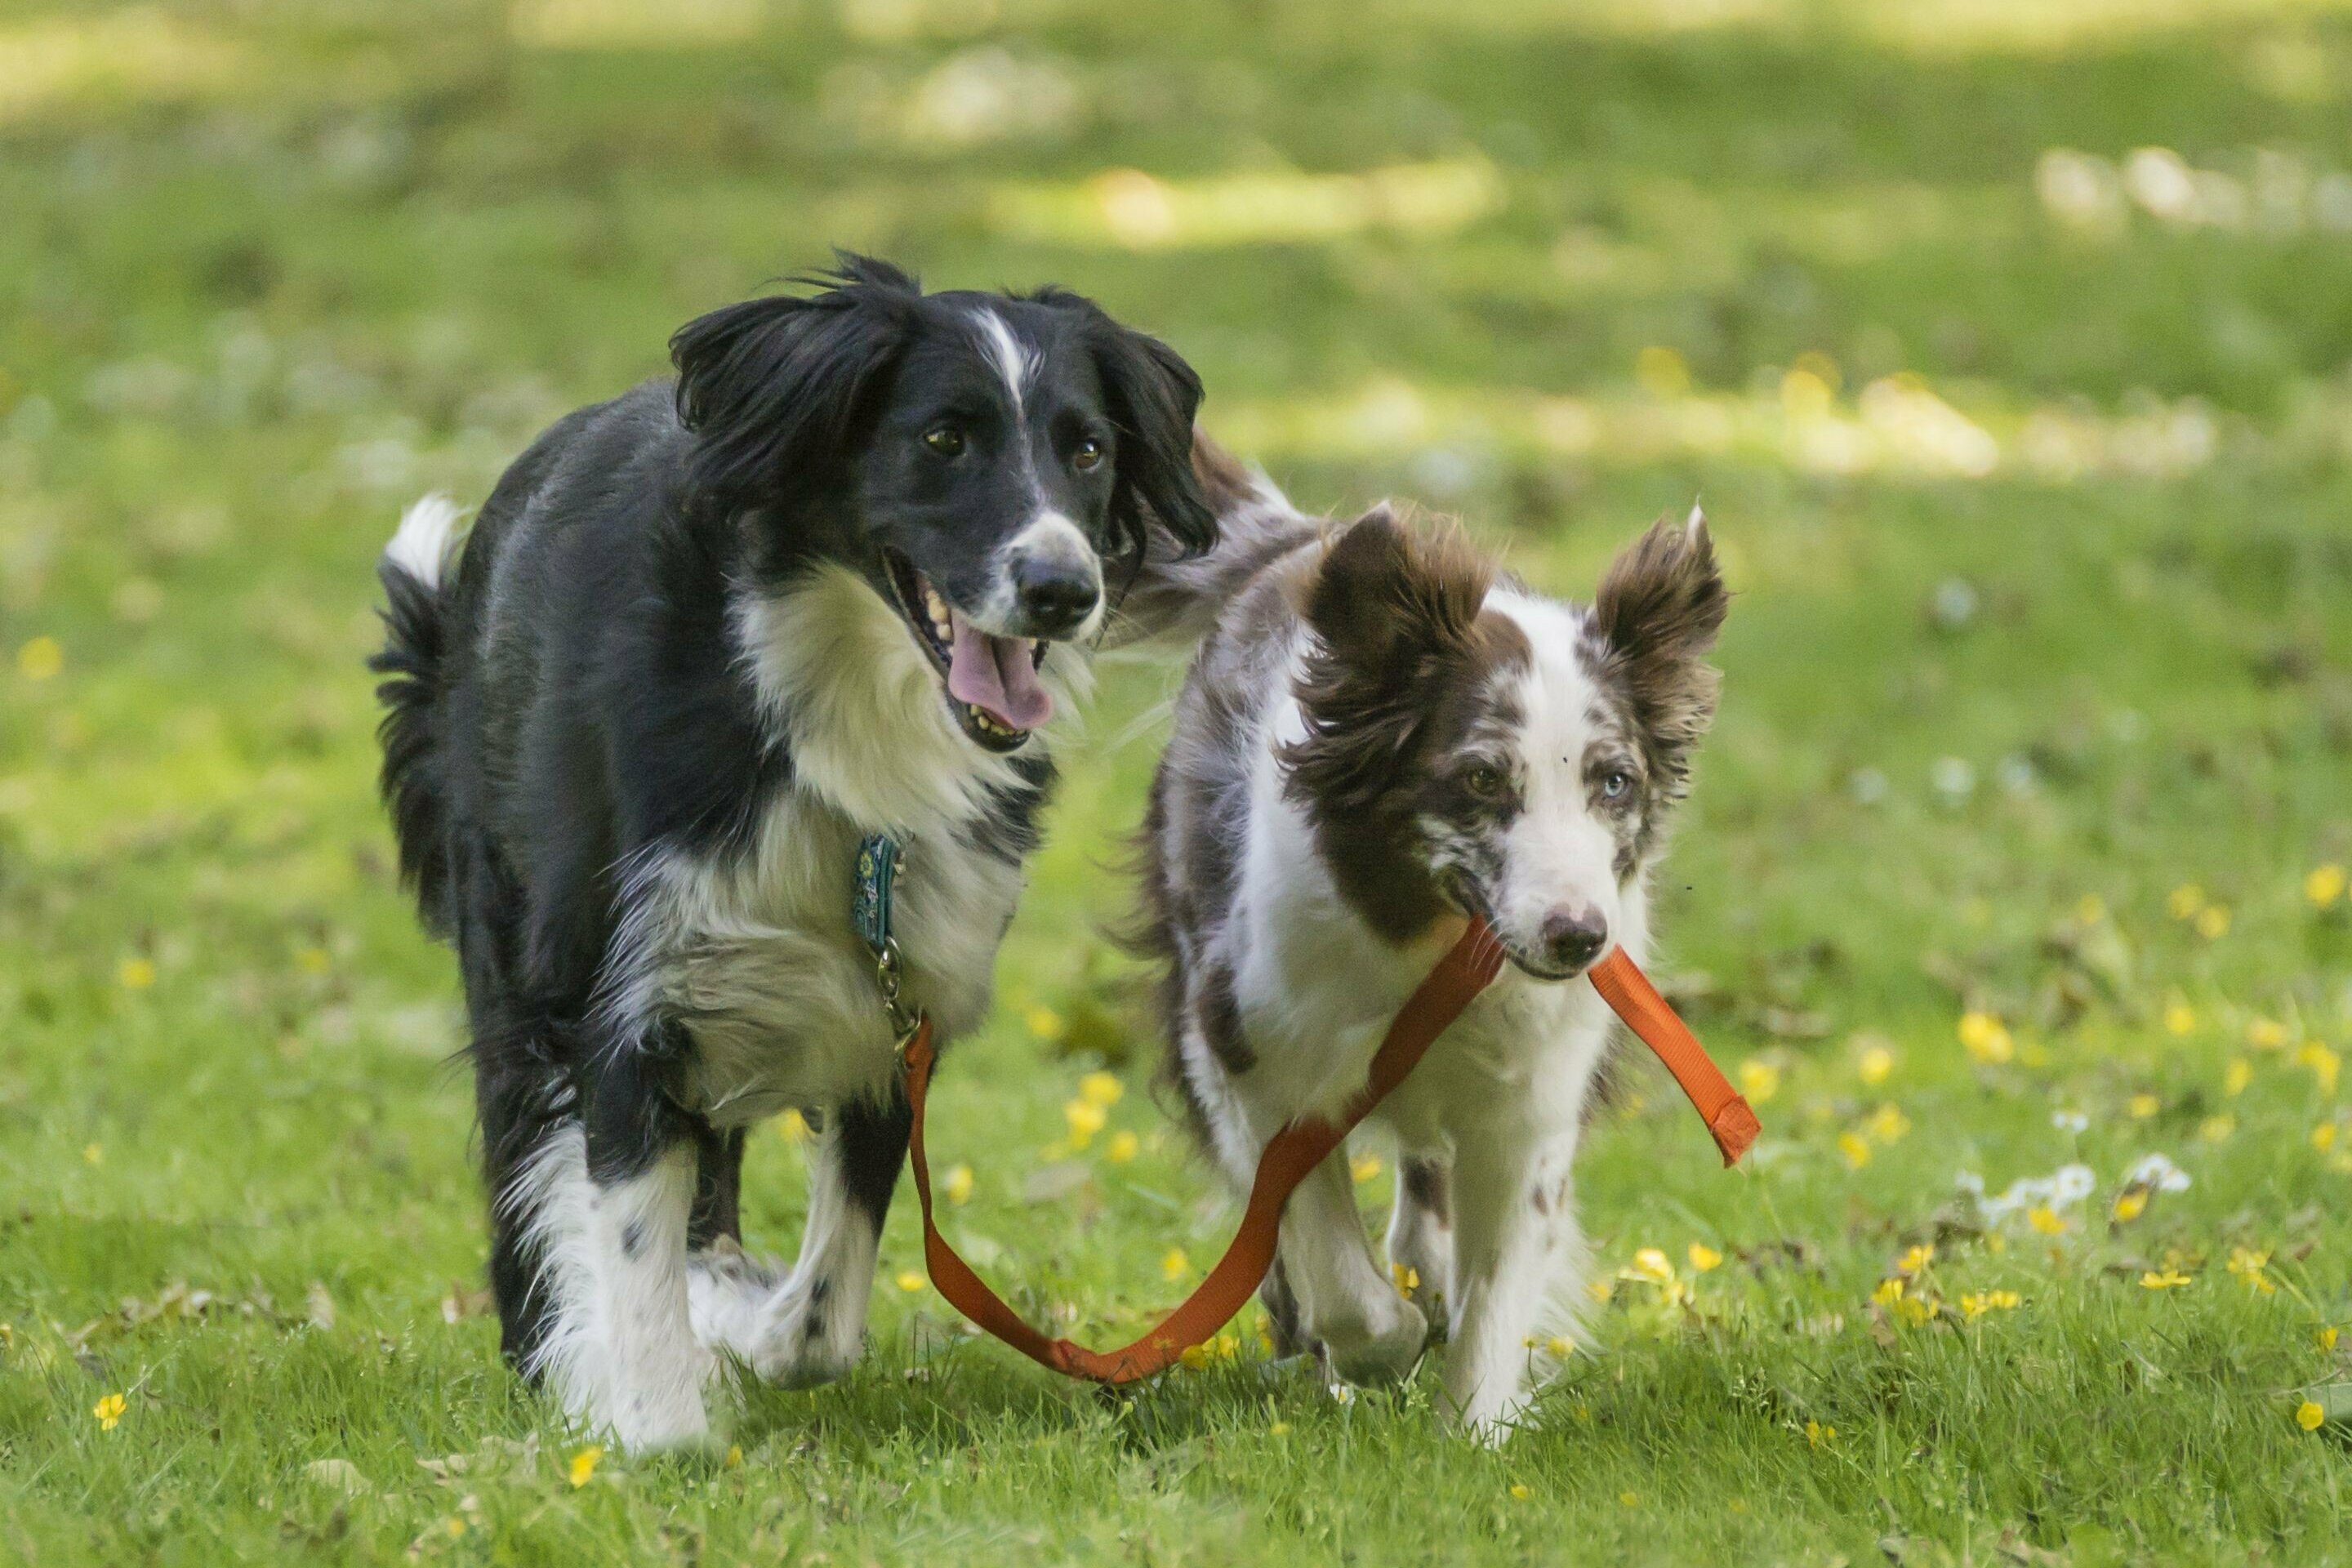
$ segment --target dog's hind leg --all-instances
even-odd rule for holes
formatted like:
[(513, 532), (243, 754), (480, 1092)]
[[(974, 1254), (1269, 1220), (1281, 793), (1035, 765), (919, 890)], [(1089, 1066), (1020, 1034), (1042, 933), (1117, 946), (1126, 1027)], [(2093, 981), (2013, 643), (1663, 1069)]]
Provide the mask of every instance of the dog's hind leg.
[(722, 1250), (698, 1261), (693, 1280), (694, 1331), (706, 1343), (724, 1348), (749, 1363), (761, 1377), (787, 1387), (809, 1387), (845, 1374), (862, 1352), (881, 1231), (907, 1148), (912, 1118), (902, 1096), (880, 1105), (852, 1101), (824, 1115), (812, 1161), (808, 1208), (800, 1257), (790, 1275), (782, 1279)]

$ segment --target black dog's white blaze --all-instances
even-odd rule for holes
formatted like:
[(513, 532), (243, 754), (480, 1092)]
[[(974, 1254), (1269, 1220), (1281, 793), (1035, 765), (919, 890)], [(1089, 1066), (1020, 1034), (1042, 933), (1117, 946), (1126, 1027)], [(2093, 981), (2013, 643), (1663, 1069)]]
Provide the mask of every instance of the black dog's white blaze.
[[(463, 965), (492, 1217), (491, 1272), (507, 1354), (584, 1421), (639, 1447), (697, 1440), (708, 1428), (702, 1388), (722, 1350), (787, 1384), (837, 1376), (859, 1352), (879, 1229), (904, 1157), (908, 1121), (869, 958), (847, 922), (856, 842), (886, 830), (908, 846), (896, 905), (909, 997), (946, 1042), (980, 1018), (1053, 769), (1034, 726), (1083, 695), (1089, 640), (1106, 625), (1105, 583), (1135, 579), (1179, 599), (1165, 574), (1215, 534), (1191, 453), (1198, 384), (1179, 358), (1074, 296), (928, 295), (889, 267), (854, 259), (818, 293), (732, 305), (687, 326), (672, 342), (680, 377), (567, 416), (514, 463), (457, 552), (447, 502), (413, 508), (379, 569), (388, 595), (383, 785), (426, 923), (453, 937)], [(789, 1271), (742, 1256), (736, 1198), (745, 1128), (789, 1106), (821, 1126), (800, 1263)]]

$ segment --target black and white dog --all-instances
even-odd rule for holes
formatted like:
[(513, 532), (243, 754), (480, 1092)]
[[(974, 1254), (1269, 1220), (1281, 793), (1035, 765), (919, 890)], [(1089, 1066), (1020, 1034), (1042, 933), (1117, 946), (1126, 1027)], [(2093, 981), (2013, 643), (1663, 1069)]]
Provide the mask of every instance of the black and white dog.
[(1145, 821), (1143, 952), (1162, 961), (1170, 1068), (1203, 1150), (1244, 1191), (1268, 1138), (1300, 1114), (1331, 1115), (1363, 1086), (1372, 1055), (1399, 1008), (1475, 914), (1486, 920), (1514, 966), (1478, 997), (1374, 1115), (1399, 1146), (1399, 1187), (1382, 1272), (1360, 1225), (1343, 1151), (1328, 1160), (1287, 1200), (1275, 1267), (1263, 1291), (1281, 1350), (1318, 1348), (1349, 1381), (1393, 1381), (1422, 1356), (1431, 1310), (1451, 1330), (1443, 1382), (1453, 1415), (1483, 1438), (1503, 1435), (1550, 1364), (1544, 1320), (1575, 1304), (1584, 1248), (1574, 1208), (1572, 1162), (1613, 1018), (1581, 974), (1614, 943), (1642, 961), (1650, 931), (1646, 884), (1714, 708), (1718, 677), (1706, 661), (1727, 602), (1704, 522), (1660, 522), (1611, 565), (1590, 608), (1533, 594), (1452, 532), (1412, 530), (1379, 510), (1339, 531), (1291, 527), (1248, 581), (1229, 586), (1181, 697)]
[[(1081, 693), (1090, 646), (1119, 625), (1121, 589), (1139, 575), (1162, 623), (1181, 622), (1187, 557), (1213, 543), (1217, 521), (1192, 457), (1199, 381), (1178, 355), (1073, 294), (931, 293), (889, 265), (848, 257), (816, 293), (739, 303), (694, 321), (672, 340), (677, 384), (652, 383), (561, 420), (507, 470), (460, 547), (456, 507), (436, 497), (409, 510), (379, 567), (389, 599), (383, 786), (425, 922), (460, 953), (492, 1218), (491, 1275), (507, 1355), (585, 1422), (637, 1448), (693, 1442), (709, 1430), (703, 1389), (722, 1348), (786, 1385), (835, 1378), (860, 1353), (877, 1241), (909, 1133), (873, 957), (851, 930), (854, 860), (865, 835), (887, 832), (908, 847), (894, 901), (908, 998), (948, 1041), (980, 1020), (1054, 769), (1035, 731)], [(792, 1107), (821, 1130), (800, 1260), (789, 1274), (751, 1264), (738, 1247), (737, 1193), (745, 1128)]]

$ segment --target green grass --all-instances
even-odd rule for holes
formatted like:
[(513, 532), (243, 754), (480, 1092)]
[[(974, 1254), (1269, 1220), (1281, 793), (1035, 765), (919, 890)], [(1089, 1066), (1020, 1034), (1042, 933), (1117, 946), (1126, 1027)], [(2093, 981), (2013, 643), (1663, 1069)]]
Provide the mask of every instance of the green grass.
[[(2330, 1055), (2352, 1038), (2352, 916), (2306, 898), (2311, 869), (2352, 859), (2351, 14), (2318, 0), (1449, 5), (562, 0), (82, 8), (0, 0), (0, 1560), (37, 1563), (487, 1562), (2319, 1562), (2352, 1558), (2340, 1428), (2295, 1425), (2302, 1392), (2347, 1375), (2318, 1331), (2352, 1320), (2347, 1152)], [(1398, 492), (1465, 515), (1539, 584), (1573, 594), (1642, 521), (1703, 493), (1735, 579), (1725, 705), (1666, 882), (1667, 963), (1718, 1057), (1776, 1082), (1750, 1168), (1727, 1175), (1662, 1077), (1593, 1135), (1581, 1202), (1606, 1277), (1662, 1248), (1691, 1294), (1623, 1279), (1525, 1433), (1496, 1453), (1444, 1436), (1429, 1384), (1344, 1403), (1253, 1348), (1116, 1403), (1045, 1378), (895, 1281), (918, 1258), (907, 1205), (890, 1226), (869, 1360), (841, 1386), (724, 1401), (740, 1462), (604, 1460), (573, 1488), (574, 1436), (506, 1373), (473, 1292), (483, 1251), (450, 960), (416, 934), (372, 795), (371, 563), (403, 500), (431, 485), (474, 499), (545, 419), (659, 369), (671, 328), (844, 242), (908, 260), (938, 286), (1066, 281), (1178, 343), (1212, 388), (1204, 417), (1318, 508)], [(1126, 666), (1109, 677), (1003, 963), (1000, 1019), (940, 1085), (934, 1157), (977, 1173), (951, 1228), (1026, 1310), (1104, 1343), (1198, 1273), (1232, 1224), (1151, 1102), (1131, 975), (1097, 933), (1122, 900), (1103, 865), (1136, 817), (1171, 671)], [(2003, 1185), (2079, 1158), (2099, 1184), (2060, 1232), (1975, 1226), (1955, 1176)], [(756, 1140), (745, 1205), (754, 1245), (789, 1250), (801, 1213), (799, 1153), (774, 1131)], [(1071, 1151), (1062, 1105), (1103, 1064), (1129, 1085), (1103, 1134)], [(2124, 1171), (2160, 1151), (2194, 1181), (2111, 1223)], [(2176, 165), (2143, 158), (2130, 199), (2100, 182), (2144, 146), (2202, 171), (2193, 212), (2159, 218)], [(1909, 1248), (1932, 1242), (1925, 1325), (1872, 1297)], [(1956, 1030), (1970, 1009), (2004, 1020), (2011, 1059), (1972, 1061)], [(1030, 1174), (1066, 1161), (1082, 1180), (1033, 1203)], [(2189, 883), (2228, 919), (2169, 912)]]

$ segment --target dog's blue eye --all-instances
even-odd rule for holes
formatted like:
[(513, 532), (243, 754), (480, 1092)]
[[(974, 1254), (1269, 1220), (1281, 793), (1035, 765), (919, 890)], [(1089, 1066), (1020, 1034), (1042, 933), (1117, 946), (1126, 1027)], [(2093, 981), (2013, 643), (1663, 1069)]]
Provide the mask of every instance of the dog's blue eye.
[(1621, 771), (1613, 771), (1604, 778), (1602, 784), (1602, 795), (1605, 799), (1615, 800), (1622, 798), (1631, 787), (1631, 781), (1627, 774)]
[(951, 426), (943, 425), (927, 431), (921, 438), (930, 449), (940, 456), (951, 458), (960, 455), (964, 449), (965, 438), (961, 431)]
[(1074, 467), (1083, 471), (1089, 470), (1098, 466), (1104, 455), (1102, 445), (1091, 437), (1080, 439), (1071, 459)]

